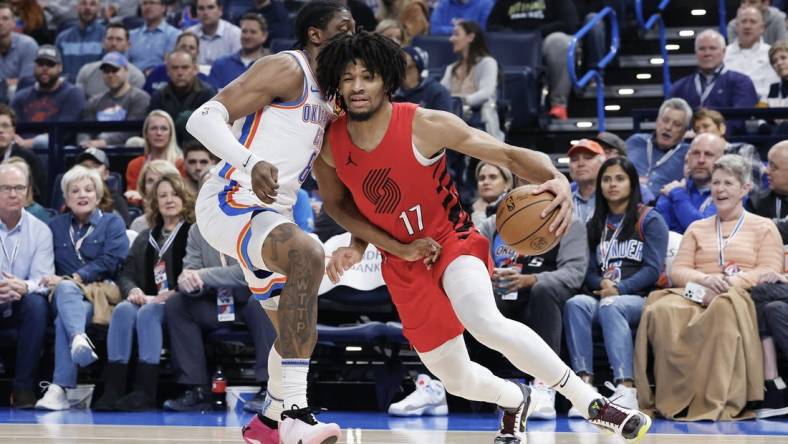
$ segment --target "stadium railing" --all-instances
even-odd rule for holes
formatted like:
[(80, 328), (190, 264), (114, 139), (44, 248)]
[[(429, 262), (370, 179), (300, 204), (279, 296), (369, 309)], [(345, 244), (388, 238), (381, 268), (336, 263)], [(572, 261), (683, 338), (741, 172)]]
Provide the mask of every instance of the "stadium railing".
[[(619, 27), (615, 11), (610, 7), (605, 7), (600, 11), (579, 30), (573, 37), (567, 52), (567, 62), (570, 78), (575, 88), (583, 88), (593, 79), (596, 83), (596, 96), (598, 127), (600, 132), (605, 131), (604, 86), (604, 69), (616, 56), (620, 47)], [(576, 65), (576, 58), (577, 46), (590, 31), (602, 21), (609, 18), (611, 34), (611, 42), (609, 51), (595, 66), (591, 68), (579, 79), (577, 78)]]
[(635, 0), (635, 13), (638, 24), (646, 31), (651, 30), (656, 24), (659, 37), (659, 42), (662, 61), (663, 75), (663, 94), (668, 97), (669, 89), (671, 84), (670, 77), (670, 72), (668, 60), (668, 54), (666, 46), (666, 38), (665, 25), (662, 19), (662, 13), (670, 3), (670, 0), (662, 0), (657, 7), (657, 11), (644, 20), (643, 7), (643, 0)]

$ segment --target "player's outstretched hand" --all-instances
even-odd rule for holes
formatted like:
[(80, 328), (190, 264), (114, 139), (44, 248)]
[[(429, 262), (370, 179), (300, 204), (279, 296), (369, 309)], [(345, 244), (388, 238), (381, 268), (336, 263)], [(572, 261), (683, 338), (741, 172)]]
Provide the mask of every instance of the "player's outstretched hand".
[(428, 269), (431, 269), (432, 265), (438, 260), (442, 251), (442, 246), (433, 239), (429, 237), (418, 239), (404, 246), (397, 256), (407, 261), (413, 261), (422, 260)]
[(560, 176), (543, 183), (533, 190), (533, 194), (538, 194), (546, 191), (550, 191), (556, 196), (549, 206), (545, 208), (541, 215), (542, 218), (546, 218), (555, 208), (559, 208), (559, 212), (557, 217), (549, 227), (549, 231), (554, 233), (559, 237), (565, 233), (571, 222), (572, 218), (572, 196), (570, 184), (564, 176)]
[(344, 272), (362, 260), (364, 251), (359, 251), (359, 249), (352, 246), (337, 248), (332, 254), (326, 267), (326, 273), (332, 283), (337, 284)]
[(277, 195), (277, 191), (279, 187), (278, 180), (278, 169), (273, 165), (265, 161), (260, 161), (255, 164), (251, 173), (251, 178), (253, 191), (261, 201), (267, 204), (273, 203)]

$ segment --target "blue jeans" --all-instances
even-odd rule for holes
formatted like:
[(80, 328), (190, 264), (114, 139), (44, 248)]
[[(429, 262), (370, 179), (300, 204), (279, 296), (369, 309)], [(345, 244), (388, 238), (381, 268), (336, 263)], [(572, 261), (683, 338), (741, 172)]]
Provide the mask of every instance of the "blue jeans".
[(16, 329), (18, 338), (16, 352), (15, 377), (12, 385), (16, 389), (33, 390), (42, 351), (48, 320), (48, 305), (46, 296), (38, 293), (29, 293), (20, 300), (12, 304), (12, 316), (6, 319), (0, 319), (0, 327), (10, 327)]
[(111, 320), (107, 340), (108, 362), (128, 364), (131, 354), (133, 335), (135, 328), (138, 345), (139, 361), (148, 364), (159, 364), (163, 344), (162, 327), (164, 316), (164, 304), (155, 304), (151, 303), (140, 306), (128, 301), (124, 301), (115, 307)]
[(624, 295), (608, 297), (601, 300), (587, 295), (576, 295), (566, 303), (564, 309), (564, 326), (573, 370), (578, 373), (583, 372), (593, 375), (593, 354), (592, 327), (596, 325), (601, 326), (606, 350), (615, 380), (633, 379), (633, 332), (639, 323), (645, 302), (645, 297), (633, 295)]
[(55, 323), (55, 365), (53, 383), (63, 387), (75, 387), (77, 382), (77, 365), (71, 360), (71, 342), (76, 335), (83, 334), (87, 325), (91, 322), (93, 315), (93, 306), (89, 301), (85, 300), (83, 292), (73, 281), (63, 280), (55, 289), (53, 300), (53, 307), (56, 314)]

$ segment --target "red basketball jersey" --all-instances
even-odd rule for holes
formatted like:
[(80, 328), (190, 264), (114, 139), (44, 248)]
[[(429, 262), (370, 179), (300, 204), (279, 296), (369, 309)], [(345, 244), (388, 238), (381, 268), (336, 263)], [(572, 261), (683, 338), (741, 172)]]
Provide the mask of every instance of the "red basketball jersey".
[(446, 156), (442, 155), (437, 159), (417, 159), (412, 138), (412, 124), (417, 105), (408, 103), (392, 103), (393, 111), (386, 133), (378, 146), (370, 152), (365, 151), (353, 144), (347, 129), (347, 115), (343, 115), (331, 124), (328, 135), (338, 176), (352, 194), (360, 211), (367, 219), (402, 243), (409, 243), (420, 238), (431, 237), (441, 244), (450, 238), (465, 240), (474, 230), (469, 214), (461, 207), (459, 197), (446, 167)]

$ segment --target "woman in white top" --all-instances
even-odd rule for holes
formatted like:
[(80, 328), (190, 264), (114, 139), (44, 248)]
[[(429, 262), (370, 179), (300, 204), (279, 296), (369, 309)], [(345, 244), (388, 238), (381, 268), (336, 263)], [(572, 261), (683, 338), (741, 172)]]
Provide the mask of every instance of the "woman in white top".
[(486, 132), (501, 140), (505, 139), (500, 127), (495, 103), (498, 78), (498, 63), (490, 54), (480, 25), (472, 21), (460, 21), (455, 24), (450, 40), (453, 46), (453, 51), (459, 55), (459, 60), (447, 66), (441, 84), (449, 90), (453, 96), (458, 97), (462, 100), (464, 109), (476, 110), (480, 111), (481, 121)]

